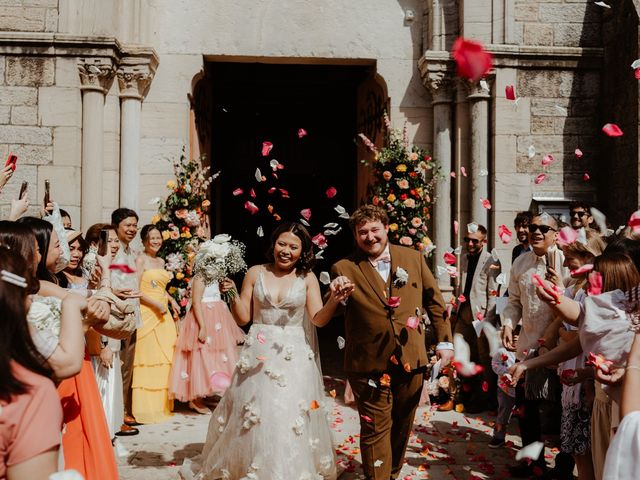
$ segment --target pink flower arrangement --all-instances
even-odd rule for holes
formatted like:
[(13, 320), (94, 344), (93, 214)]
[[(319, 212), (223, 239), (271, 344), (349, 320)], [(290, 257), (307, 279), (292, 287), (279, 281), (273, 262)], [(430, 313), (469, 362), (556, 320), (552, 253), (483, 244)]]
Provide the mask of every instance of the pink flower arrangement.
[(398, 179), (396, 183), (400, 189), (407, 189), (409, 188), (409, 184), (408, 180), (404, 179)]
[(421, 218), (417, 217), (413, 217), (411, 221), (411, 225), (416, 228), (420, 227), (422, 224), (423, 223)]
[(399, 242), (401, 245), (410, 246), (413, 244), (413, 241), (411, 237), (407, 236), (404, 236), (400, 238)]
[(416, 207), (416, 203), (414, 199), (410, 198), (404, 200), (403, 205), (408, 208), (412, 208), (412, 209)]

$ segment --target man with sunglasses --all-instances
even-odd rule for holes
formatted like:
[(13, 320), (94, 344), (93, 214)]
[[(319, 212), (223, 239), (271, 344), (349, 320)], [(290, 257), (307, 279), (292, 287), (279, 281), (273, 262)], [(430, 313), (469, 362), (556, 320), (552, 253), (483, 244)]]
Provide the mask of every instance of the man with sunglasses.
[(461, 334), (470, 347), (471, 360), (483, 366), (485, 371), (469, 379), (463, 380), (469, 387), (461, 389), (459, 401), (464, 405), (465, 413), (479, 413), (485, 410), (495, 410), (497, 406), (497, 378), (491, 367), (491, 358), (488, 341), (484, 333), (477, 334), (473, 323), (484, 321), (496, 326), (496, 299), (499, 288), (497, 278), (501, 271), (500, 261), (492, 256), (485, 247), (487, 231), (483, 225), (471, 223), (463, 240), (464, 253), (461, 257), (460, 274), (463, 299), (459, 297), (457, 320), (454, 331)]
[(584, 202), (574, 202), (569, 205), (570, 213), (570, 223), (573, 229), (577, 230), (581, 228), (597, 228), (594, 222), (594, 219), (591, 214), (591, 209), (590, 205)]
[[(503, 325), (502, 334), (502, 341), (506, 349), (516, 348), (516, 358), (520, 361), (536, 352), (545, 353), (555, 341), (552, 331), (547, 331), (555, 316), (550, 307), (539, 299), (535, 293), (536, 285), (533, 275), (536, 274), (543, 278), (557, 275), (561, 278), (568, 277), (568, 272), (562, 266), (564, 259), (562, 252), (556, 246), (558, 226), (557, 221), (550, 215), (543, 213), (534, 217), (528, 227), (530, 244), (533, 250), (520, 255), (511, 267), (508, 289), (509, 293), (508, 302), (501, 316)], [(523, 446), (542, 440), (540, 408), (544, 405), (545, 395), (543, 389), (537, 390), (532, 382), (528, 383), (526, 398), (524, 382), (520, 382), (516, 389), (516, 407), (523, 413), (518, 417)], [(530, 464), (523, 463), (509, 470), (513, 478), (527, 478), (534, 475), (537, 470), (546, 468), (543, 453)], [(513, 329), (519, 322), (522, 328), (516, 344), (513, 339)], [(550, 373), (547, 386), (558, 381)]]

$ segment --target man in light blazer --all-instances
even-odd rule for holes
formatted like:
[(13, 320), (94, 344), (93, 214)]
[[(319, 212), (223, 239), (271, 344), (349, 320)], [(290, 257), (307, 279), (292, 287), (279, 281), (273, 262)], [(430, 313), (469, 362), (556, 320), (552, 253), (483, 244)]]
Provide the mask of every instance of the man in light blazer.
[(459, 393), (466, 413), (478, 413), (486, 409), (493, 410), (497, 407), (497, 379), (491, 368), (491, 358), (488, 341), (483, 330), (480, 335), (474, 325), (480, 326), (479, 322), (489, 322), (496, 327), (496, 300), (500, 287), (496, 280), (501, 271), (501, 262), (485, 249), (487, 230), (483, 225), (471, 223), (463, 240), (464, 253), (461, 257), (460, 268), (461, 281), (458, 302), (458, 312), (454, 332), (462, 334), (465, 340), (470, 346), (471, 360), (483, 366), (485, 371), (472, 378), (462, 380), (470, 386)]
[(425, 341), (425, 328), (422, 315), (426, 313), (435, 330), (438, 340), (438, 354), (446, 364), (453, 358), (451, 330), (443, 298), (422, 254), (414, 249), (389, 244), (387, 235), (389, 221), (386, 212), (377, 206), (365, 205), (354, 212), (350, 219), (350, 224), (356, 240), (357, 250), (353, 255), (338, 262), (332, 267), (333, 280), (329, 288), (340, 290), (346, 285), (355, 286), (346, 303), (344, 311), (346, 337), (345, 354), (345, 370), (354, 393), (360, 417), (361, 436), (360, 441), (364, 472), (367, 479), (395, 479), (403, 466), (404, 455), (423, 384), (423, 374), (428, 363)]

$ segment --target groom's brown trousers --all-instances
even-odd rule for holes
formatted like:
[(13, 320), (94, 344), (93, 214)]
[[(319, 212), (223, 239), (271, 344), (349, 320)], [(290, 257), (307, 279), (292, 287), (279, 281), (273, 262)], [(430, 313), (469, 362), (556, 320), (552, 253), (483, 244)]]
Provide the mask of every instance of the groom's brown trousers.
[[(390, 388), (379, 384), (379, 379), (360, 374), (349, 374), (348, 378), (354, 393), (360, 417), (361, 432), (360, 443), (364, 472), (367, 480), (387, 480), (397, 477), (403, 465), (404, 456), (417, 407), (419, 403), (423, 382), (423, 373), (406, 373), (401, 368), (394, 372), (390, 372), (391, 380)], [(368, 384), (371, 378), (378, 384), (377, 389)]]

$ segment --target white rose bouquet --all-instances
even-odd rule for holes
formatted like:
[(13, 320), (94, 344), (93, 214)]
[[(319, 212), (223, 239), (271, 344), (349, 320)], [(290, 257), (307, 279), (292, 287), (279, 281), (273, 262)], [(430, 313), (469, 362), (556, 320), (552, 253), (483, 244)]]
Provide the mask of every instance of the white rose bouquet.
[[(247, 265), (244, 259), (245, 245), (238, 241), (232, 239), (230, 235), (224, 234), (219, 234), (212, 239), (202, 244), (195, 258), (194, 270), (195, 274), (201, 276), (206, 284), (222, 281), (225, 278), (235, 274), (247, 270)], [(234, 291), (230, 291), (223, 295), (224, 300), (229, 303), (237, 293)]]

